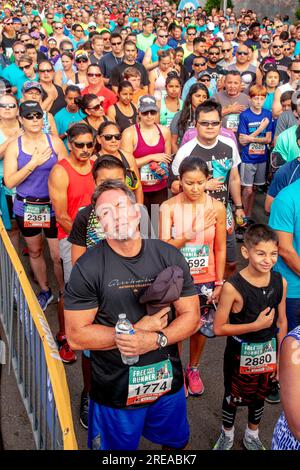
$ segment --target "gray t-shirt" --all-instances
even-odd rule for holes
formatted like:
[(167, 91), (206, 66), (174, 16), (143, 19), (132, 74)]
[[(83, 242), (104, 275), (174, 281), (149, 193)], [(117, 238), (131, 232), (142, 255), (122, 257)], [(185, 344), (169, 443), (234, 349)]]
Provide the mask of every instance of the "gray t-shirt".
[[(225, 91), (214, 93), (213, 98), (214, 100), (221, 104), (222, 108), (237, 103), (244, 106), (247, 108), (250, 106), (249, 97), (245, 93), (241, 93), (236, 97), (232, 97), (227, 95)], [(233, 132), (237, 132), (238, 127), (239, 123), (239, 114), (233, 113), (225, 115), (222, 119), (222, 126), (233, 131)]]
[(293, 112), (294, 111), (289, 110), (282, 113), (279, 117), (277, 121), (276, 127), (275, 134), (276, 137), (284, 131), (289, 128), (293, 126), (298, 124), (298, 122)]

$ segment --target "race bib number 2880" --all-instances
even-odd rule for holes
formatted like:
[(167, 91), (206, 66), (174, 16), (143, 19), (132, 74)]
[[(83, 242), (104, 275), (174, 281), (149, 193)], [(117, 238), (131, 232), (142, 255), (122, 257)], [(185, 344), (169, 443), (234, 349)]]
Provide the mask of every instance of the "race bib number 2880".
[(149, 403), (155, 401), (161, 396), (170, 391), (173, 379), (173, 372), (170, 360), (166, 360), (158, 363), (137, 367), (130, 367), (129, 372), (129, 382), (128, 389), (127, 406), (131, 405)]

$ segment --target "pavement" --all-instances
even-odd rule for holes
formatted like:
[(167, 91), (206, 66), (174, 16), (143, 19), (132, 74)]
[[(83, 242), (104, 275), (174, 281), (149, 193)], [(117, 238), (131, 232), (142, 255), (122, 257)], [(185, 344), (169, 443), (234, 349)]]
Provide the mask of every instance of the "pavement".
[[(190, 445), (191, 450), (208, 450), (212, 448), (218, 438), (221, 427), (221, 409), (224, 391), (223, 384), (223, 356), (226, 338), (214, 338), (207, 341), (200, 366), (200, 374), (205, 386), (204, 394), (200, 397), (189, 397), (187, 401), (190, 427), (191, 432)], [(4, 446), (5, 450), (31, 450), (35, 449), (29, 422), (19, 394), (14, 375), (8, 375), (8, 366), (3, 366), (0, 396), (0, 410), (1, 424)], [(79, 423), (79, 406), (82, 387), (81, 360), (81, 353), (79, 353), (77, 362), (71, 365), (65, 365), (66, 374), (69, 386), (74, 424), (79, 450), (87, 449), (87, 431), (83, 429)], [(273, 431), (274, 427), (281, 412), (281, 404), (271, 405), (266, 403), (263, 417), (260, 428), (260, 437), (266, 448), (270, 449)], [(239, 408), (235, 424), (235, 441), (233, 449), (238, 450), (243, 449), (242, 439), (247, 422), (247, 408)], [(54, 336), (58, 327), (56, 310), (57, 306), (54, 302), (47, 308), (46, 316)], [(261, 222), (267, 222), (263, 210), (263, 202), (264, 198), (262, 194), (258, 194), (253, 218)], [(140, 450), (158, 450), (158, 446), (142, 439), (140, 443)], [(183, 364), (186, 365), (188, 361), (188, 341), (185, 340), (183, 350)], [(47, 263), (49, 270), (50, 285), (54, 287), (55, 285), (51, 263)], [(21, 257), (22, 262), (28, 270), (28, 257)], [(239, 268), (243, 267), (243, 261), (239, 254)], [(3, 339), (4, 335), (0, 328), (0, 333)], [(47, 259), (49, 262), (49, 254), (47, 249)], [(37, 292), (37, 287), (33, 284), (34, 288)]]

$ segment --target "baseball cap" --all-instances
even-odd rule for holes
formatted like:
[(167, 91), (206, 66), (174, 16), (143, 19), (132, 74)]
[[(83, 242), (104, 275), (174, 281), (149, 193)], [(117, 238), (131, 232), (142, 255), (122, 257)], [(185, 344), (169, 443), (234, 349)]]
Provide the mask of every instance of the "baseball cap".
[(26, 92), (32, 89), (36, 89), (40, 91), (42, 94), (42, 88), (39, 82), (35, 81), (26, 81), (23, 86), (22, 88), (22, 92)]
[(88, 28), (95, 27), (96, 29), (97, 26), (95, 22), (89, 22), (88, 24)]
[(17, 17), (13, 17), (13, 19), (12, 17), (13, 23), (21, 23), (21, 19)]
[(10, 16), (10, 18), (6, 18), (3, 20), (3, 24), (5, 25), (9, 24), (13, 24), (13, 20)]
[(40, 104), (35, 101), (33, 101), (29, 100), (22, 103), (21, 104), (19, 110), (19, 112), (21, 117), (25, 117), (32, 113), (38, 113), (36, 112), (43, 114), (43, 111), (40, 105)]
[(269, 36), (270, 35), (265, 34), (261, 36), (261, 41), (269, 41), (271, 44), (271, 40)]
[(40, 39), (40, 37), (41, 37), (39, 32), (35, 31), (33, 32), (31, 32), (30, 35), (33, 39)]
[(47, 40), (48, 43), (52, 41), (56, 43), (57, 43), (57, 40), (53, 37), (49, 37)]
[(83, 58), (88, 60), (88, 53), (84, 50), (80, 49), (82, 50), (77, 50), (75, 53), (75, 60), (81, 59)]
[(149, 111), (153, 111), (151, 110), (158, 112), (159, 110), (158, 106), (157, 105), (155, 97), (151, 95), (144, 95), (139, 98), (138, 105), (138, 109), (141, 113)]
[(198, 79), (203, 78), (201, 77), (207, 76), (211, 78), (211, 77), (210, 73), (206, 71), (203, 71), (198, 74)]

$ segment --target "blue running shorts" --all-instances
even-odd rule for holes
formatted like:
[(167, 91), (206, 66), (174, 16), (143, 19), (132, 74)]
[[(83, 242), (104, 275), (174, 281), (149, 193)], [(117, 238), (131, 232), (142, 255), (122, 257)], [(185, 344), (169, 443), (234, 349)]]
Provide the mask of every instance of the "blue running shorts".
[(113, 408), (99, 404), (90, 399), (89, 408), (88, 445), (91, 450), (137, 450), (141, 436), (142, 436), (154, 443), (176, 449), (181, 449), (185, 447), (189, 440), (189, 426), (187, 418), (187, 411), (186, 400), (183, 387), (177, 392), (170, 395), (163, 396), (152, 404), (141, 408), (132, 409), (119, 409)]

